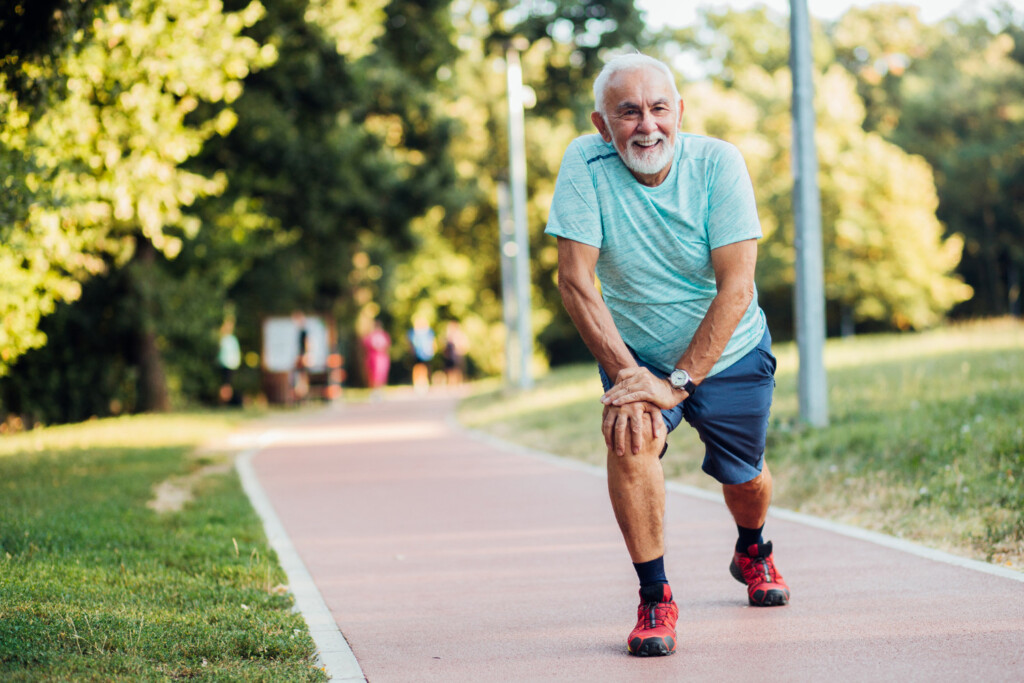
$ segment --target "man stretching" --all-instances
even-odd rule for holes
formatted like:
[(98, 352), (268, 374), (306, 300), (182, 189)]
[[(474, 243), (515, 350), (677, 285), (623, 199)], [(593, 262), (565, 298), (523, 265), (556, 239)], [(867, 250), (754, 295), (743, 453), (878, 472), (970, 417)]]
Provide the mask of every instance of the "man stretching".
[(749, 174), (737, 148), (723, 141), (679, 132), (684, 107), (668, 66), (648, 56), (633, 54), (609, 60), (594, 83), (595, 111), (591, 117), (599, 133), (574, 139), (562, 160), (546, 232), (558, 238), (559, 288), (566, 309), (596, 360), (605, 390), (602, 430), (607, 447), (608, 486), (613, 510), (641, 584), (638, 623), (626, 640), (630, 654), (642, 656), (665, 655), (675, 652), (678, 609), (664, 571), (664, 476), (660, 460), (667, 448), (666, 437), (685, 418), (706, 445), (703, 470), (723, 484), (724, 499), (739, 529), (729, 572), (746, 585), (749, 603), (758, 606), (786, 605), (791, 593), (773, 562), (772, 545), (761, 536), (772, 491), (772, 478), (764, 459), (765, 438), (774, 385), (775, 360), (763, 312), (758, 305), (754, 277), (758, 239), (762, 236)]

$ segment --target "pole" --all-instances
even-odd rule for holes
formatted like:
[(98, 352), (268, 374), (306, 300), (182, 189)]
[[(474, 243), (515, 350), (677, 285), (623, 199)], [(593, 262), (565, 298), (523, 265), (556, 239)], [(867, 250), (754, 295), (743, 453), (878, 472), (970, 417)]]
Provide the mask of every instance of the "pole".
[(824, 296), (820, 196), (817, 179), (818, 166), (814, 136), (815, 125), (809, 19), (806, 0), (791, 0), (791, 41), (790, 62), (793, 84), (793, 155), (796, 273), (794, 304), (797, 343), (799, 355), (798, 396), (801, 419), (814, 427), (823, 427), (828, 425), (828, 407), (827, 384), (823, 355), (825, 332)]
[(515, 270), (514, 257), (517, 247), (514, 234), (514, 223), (511, 216), (509, 191), (507, 181), (498, 181), (497, 192), (499, 231), (499, 246), (502, 288), (503, 314), (507, 340), (505, 346), (505, 370), (504, 374), (506, 387), (519, 382), (517, 343), (513, 341), (518, 338), (515, 287)]
[(506, 51), (509, 141), (509, 173), (512, 215), (514, 224), (516, 251), (514, 255), (520, 361), (519, 384), (520, 389), (529, 389), (533, 385), (531, 367), (533, 351), (533, 342), (531, 320), (529, 251), (526, 206), (526, 164), (525, 153), (522, 73), (518, 50), (510, 46)]

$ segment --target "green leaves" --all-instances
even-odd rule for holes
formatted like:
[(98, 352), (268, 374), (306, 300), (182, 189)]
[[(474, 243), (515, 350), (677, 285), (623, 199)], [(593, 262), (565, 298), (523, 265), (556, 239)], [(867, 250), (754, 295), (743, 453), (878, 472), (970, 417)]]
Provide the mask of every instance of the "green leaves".
[[(963, 245), (961, 236), (946, 234), (935, 213), (939, 203), (931, 168), (919, 157), (912, 156), (876, 132), (864, 130), (865, 108), (855, 77), (835, 63), (815, 76), (815, 100), (825, 266), (825, 293), (831, 330), (852, 322), (898, 329), (925, 328), (936, 324), (955, 305), (969, 299), (973, 291), (954, 275)], [(723, 43), (732, 46), (719, 74), (711, 84), (699, 84), (684, 91), (684, 98), (696, 103), (686, 110), (683, 128), (731, 140), (744, 152), (758, 200), (765, 237), (760, 246), (759, 289), (770, 319), (786, 321), (794, 278), (794, 246), (790, 164), (791, 128), (790, 101), (791, 81), (788, 68), (780, 59), (766, 59), (767, 69), (745, 56), (763, 50), (772, 55), (785, 35), (785, 26), (762, 11), (713, 15), (709, 18), (719, 33), (705, 49), (708, 57), (718, 54)], [(821, 44), (816, 51), (820, 58), (829, 46)]]
[(963, 257), (957, 268), (976, 293), (960, 310), (974, 314), (1006, 313), (1019, 306), (1024, 250), (1019, 247), (1024, 221), (1021, 198), (1024, 185), (1024, 107), (1024, 66), (1020, 59), (1021, 19), (1007, 9), (976, 20), (950, 20), (934, 27), (921, 24), (910, 9), (882, 6), (849, 12), (834, 29), (837, 55), (855, 77), (867, 108), (866, 129), (875, 130), (913, 155), (921, 155), (933, 169), (939, 198), (937, 214), (950, 234), (963, 236)]
[(32, 130), (31, 140), (42, 167), (48, 171), (56, 205), (50, 210), (72, 230), (99, 229), (89, 245), (96, 251), (131, 250), (121, 238), (137, 229), (171, 258), (180, 250), (180, 241), (165, 231), (175, 225), (193, 235), (199, 226), (181, 211), (200, 196), (218, 193), (224, 188), (224, 177), (206, 177), (183, 170), (180, 165), (198, 152), (211, 135), (227, 133), (234, 124), (234, 114), (225, 108), (203, 121), (186, 121), (201, 100), (213, 103), (234, 101), (242, 91), (241, 81), (251, 66), (264, 66), (272, 60), (274, 53), (237, 34), (263, 14), (257, 3), (236, 14), (221, 14), (219, 4), (184, 0), (157, 3), (152, 0), (134, 0), (123, 17), (115, 5), (104, 6), (92, 25), (93, 37), (82, 49), (66, 56), (62, 65), (69, 95), (51, 105)]
[[(61, 91), (28, 112), (0, 80), (0, 107), (7, 113), (0, 151), (5, 163), (25, 169), (17, 200), (2, 200), (11, 221), (3, 221), (11, 236), (0, 248), (6, 274), (0, 295), (0, 312), (6, 320), (0, 342), (0, 375), (17, 356), (45, 341), (37, 327), (40, 315), (53, 311), (54, 302), (75, 300), (79, 293), (78, 281), (105, 268), (104, 255), (123, 264), (132, 253), (138, 233), (171, 258), (181, 250), (181, 236), (195, 235), (200, 223), (182, 210), (200, 197), (221, 193), (227, 181), (223, 175), (203, 175), (182, 168), (210, 137), (228, 133), (236, 121), (227, 105), (240, 95), (244, 76), (273, 62), (275, 51), (239, 34), (263, 15), (263, 6), (255, 2), (239, 12), (223, 13), (220, 3), (197, 0), (134, 0), (98, 6), (95, 17), (51, 59), (23, 63), (20, 71), (26, 79), (58, 83)], [(196, 116), (199, 102), (217, 105), (205, 116)]]

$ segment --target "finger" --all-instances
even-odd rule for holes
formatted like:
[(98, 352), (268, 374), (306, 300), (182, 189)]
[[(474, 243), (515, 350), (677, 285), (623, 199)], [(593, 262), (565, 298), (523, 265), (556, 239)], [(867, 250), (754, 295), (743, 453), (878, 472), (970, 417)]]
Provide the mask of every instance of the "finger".
[(602, 402), (609, 403), (618, 397), (636, 388), (635, 382), (628, 380), (618, 382), (602, 396)]
[(625, 388), (618, 386), (611, 389), (603, 395), (601, 399), (602, 403), (606, 405), (610, 404), (625, 391)]
[(652, 432), (655, 439), (661, 438), (667, 434), (667, 427), (660, 409), (658, 406), (652, 404), (648, 406), (648, 411), (652, 424)]
[(602, 421), (602, 433), (606, 444), (606, 448), (611, 449), (613, 442), (613, 430), (615, 422), (615, 412), (606, 408), (604, 414)]
[(659, 409), (658, 411), (652, 413), (653, 432), (656, 439), (661, 439), (667, 437), (667, 426)]
[(615, 433), (615, 447), (617, 455), (621, 456), (625, 454), (625, 448), (627, 443), (629, 419), (626, 415), (620, 414), (616, 422), (614, 431)]
[(632, 452), (634, 455), (639, 453), (643, 443), (644, 413), (642, 413), (630, 420), (631, 430), (631, 440)]
[(624, 394), (614, 399), (611, 403), (616, 406), (620, 406), (625, 404), (644, 401), (648, 401), (652, 400), (653, 396), (649, 391), (641, 390)]

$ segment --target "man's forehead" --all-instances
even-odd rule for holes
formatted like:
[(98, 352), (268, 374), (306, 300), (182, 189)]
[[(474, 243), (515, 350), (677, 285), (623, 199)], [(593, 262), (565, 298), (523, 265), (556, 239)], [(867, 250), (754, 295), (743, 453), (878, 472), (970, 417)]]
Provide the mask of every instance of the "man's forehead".
[(606, 103), (616, 106), (635, 100), (642, 96), (646, 99), (655, 101), (662, 100), (672, 103), (674, 98), (672, 85), (667, 75), (660, 70), (653, 66), (642, 65), (632, 69), (626, 69), (614, 73), (609, 81), (606, 92)]

